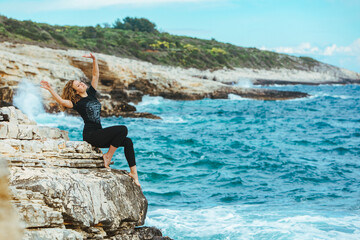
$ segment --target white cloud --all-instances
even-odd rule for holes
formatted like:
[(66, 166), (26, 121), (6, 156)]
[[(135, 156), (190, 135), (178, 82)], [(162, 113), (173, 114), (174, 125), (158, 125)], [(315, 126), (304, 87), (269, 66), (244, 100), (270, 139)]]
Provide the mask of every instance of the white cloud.
[(299, 46), (295, 47), (278, 47), (274, 49), (277, 52), (287, 53), (290, 54), (297, 53), (301, 54), (306, 53), (316, 53), (320, 50), (319, 49), (318, 47), (314, 47), (309, 43), (301, 43)]
[(303, 43), (297, 46), (293, 47), (278, 47), (272, 48), (262, 47), (259, 49), (273, 51), (281, 53), (297, 55), (309, 56), (324, 62), (337, 66), (355, 71), (360, 73), (360, 38), (359, 38), (349, 45), (345, 46), (339, 46), (336, 44), (334, 44), (320, 48), (321, 47), (311, 45), (310, 43)]
[(134, 6), (141, 7), (154, 5), (174, 3), (197, 3), (214, 2), (225, 1), (223, 0), (39, 0), (35, 0), (23, 2), (19, 2), (15, 0), (10, 2), (0, 3), (0, 9), (6, 9), (6, 10), (19, 8), (17, 6), (21, 5), (23, 9), (31, 9), (31, 11), (40, 11), (63, 10), (78, 10), (95, 9), (104, 7), (115, 6)]
[(324, 55), (329, 56), (333, 55), (333, 54), (336, 50), (337, 49), (337, 45), (335, 44), (334, 44), (331, 46), (326, 47), (324, 51)]
[(320, 50), (318, 47), (314, 46), (307, 42), (303, 43), (302, 43), (299, 45), (294, 47), (286, 46), (282, 46), (273, 48), (269, 48), (265, 47), (264, 46), (259, 49), (263, 50), (268, 50), (277, 52), (281, 53), (292, 54), (315, 54), (320, 52)]
[(324, 51), (324, 55), (329, 56), (331, 56), (335, 54), (346, 54), (354, 56), (360, 54), (360, 38), (356, 40), (353, 43), (348, 46), (338, 46), (335, 44), (326, 48)]
[(310, 43), (306, 42), (294, 47), (280, 47), (270, 48), (262, 47), (259, 49), (266, 50), (274, 51), (276, 52), (290, 54), (298, 54), (321, 55), (325, 56), (342, 55), (348, 55), (353, 56), (360, 55), (360, 38), (356, 40), (351, 44), (347, 46), (338, 46), (335, 44), (333, 44), (322, 49), (316, 46), (312, 46)]

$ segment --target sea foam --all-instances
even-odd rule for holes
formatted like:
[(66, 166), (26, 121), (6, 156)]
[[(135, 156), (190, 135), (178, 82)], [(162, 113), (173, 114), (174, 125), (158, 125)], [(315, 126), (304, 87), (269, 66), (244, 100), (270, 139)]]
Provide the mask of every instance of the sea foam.
[(42, 103), (41, 93), (40, 92), (40, 88), (31, 83), (29, 80), (24, 78), (20, 83), (13, 98), (13, 101), (14, 105), (27, 115), (30, 119), (34, 120), (36, 115), (40, 114), (45, 113)]
[[(269, 212), (262, 212), (263, 205), (258, 206), (235, 205), (231, 206), (218, 206), (210, 208), (189, 210), (157, 209), (149, 212), (145, 225), (156, 226), (162, 230), (164, 235), (174, 236), (176, 232), (177, 239), (272, 239), (274, 238), (281, 239), (360, 239), (360, 217), (356, 215), (350, 216), (335, 216), (317, 215), (305, 214), (285, 207), (283, 211)], [(257, 211), (259, 215), (255, 214)]]

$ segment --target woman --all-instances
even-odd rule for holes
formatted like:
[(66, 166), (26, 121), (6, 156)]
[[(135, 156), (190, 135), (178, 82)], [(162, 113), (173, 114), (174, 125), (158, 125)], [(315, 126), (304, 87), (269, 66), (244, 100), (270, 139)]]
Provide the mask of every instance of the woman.
[(126, 126), (121, 125), (104, 128), (103, 129), (100, 120), (101, 105), (96, 96), (96, 89), (98, 84), (99, 74), (99, 70), (97, 60), (91, 53), (82, 57), (91, 58), (93, 61), (92, 81), (89, 88), (84, 82), (73, 80), (68, 81), (63, 90), (61, 98), (52, 88), (49, 83), (45, 81), (41, 81), (41, 87), (49, 91), (58, 103), (63, 111), (65, 108), (73, 108), (80, 114), (84, 121), (83, 140), (96, 147), (103, 148), (109, 148), (108, 152), (103, 155), (104, 165), (106, 168), (110, 168), (109, 166), (112, 158), (117, 148), (121, 146), (124, 147), (125, 156), (128, 162), (130, 169), (129, 176), (133, 178), (137, 186), (140, 186), (136, 168), (135, 155), (132, 140), (127, 137), (128, 130)]

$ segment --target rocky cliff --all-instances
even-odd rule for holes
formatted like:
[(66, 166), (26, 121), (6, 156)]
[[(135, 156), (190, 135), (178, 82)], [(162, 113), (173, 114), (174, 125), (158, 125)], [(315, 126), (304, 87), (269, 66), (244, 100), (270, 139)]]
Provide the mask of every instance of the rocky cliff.
[[(141, 101), (143, 95), (160, 96), (171, 99), (188, 100), (202, 99), (206, 97), (213, 98), (227, 98), (229, 93), (236, 94), (244, 97), (267, 100), (282, 100), (308, 96), (306, 93), (280, 91), (233, 86), (232, 83), (247, 82), (249, 69), (209, 71), (202, 71), (195, 69), (184, 69), (177, 67), (160, 66), (145, 62), (95, 53), (98, 59), (100, 72), (99, 92), (101, 93), (100, 100), (103, 106), (102, 112), (103, 116), (117, 115), (135, 117), (155, 117), (148, 114), (137, 113), (135, 107), (126, 103), (132, 102), (136, 103)], [(64, 84), (70, 79), (87, 81), (91, 78), (92, 64), (90, 60), (80, 57), (88, 52), (77, 50), (64, 50), (44, 48), (38, 46), (3, 42), (0, 46), (0, 98), (2, 105), (11, 104), (13, 96), (20, 82), (25, 78), (35, 84), (39, 84), (42, 79), (51, 83), (60, 95)], [(59, 112), (58, 106), (46, 90), (42, 90), (45, 106), (48, 112)]]
[(11, 194), (11, 202), (16, 208), (25, 229), (23, 239), (147, 239), (170, 239), (162, 236), (161, 231), (153, 227), (137, 227), (144, 224), (148, 203), (140, 188), (133, 181), (124, 170), (104, 169), (101, 151), (82, 141), (69, 141), (68, 133), (56, 128), (42, 127), (30, 120), (19, 110), (14, 107), (2, 107), (0, 111), (0, 148), (1, 158), (7, 161), (10, 173), (9, 178), (9, 186)]

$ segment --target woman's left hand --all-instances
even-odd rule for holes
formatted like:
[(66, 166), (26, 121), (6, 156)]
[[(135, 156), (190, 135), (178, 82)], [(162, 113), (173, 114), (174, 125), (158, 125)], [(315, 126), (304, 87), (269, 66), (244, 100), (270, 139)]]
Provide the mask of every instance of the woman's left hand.
[(92, 58), (94, 61), (96, 58), (91, 52), (89, 55), (85, 55), (82, 57), (88, 58)]

